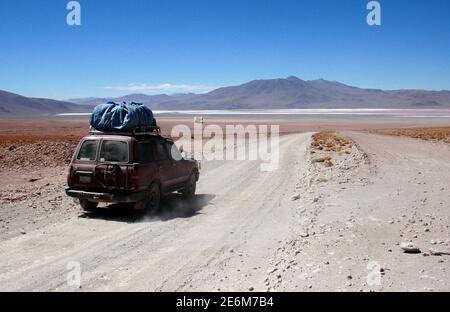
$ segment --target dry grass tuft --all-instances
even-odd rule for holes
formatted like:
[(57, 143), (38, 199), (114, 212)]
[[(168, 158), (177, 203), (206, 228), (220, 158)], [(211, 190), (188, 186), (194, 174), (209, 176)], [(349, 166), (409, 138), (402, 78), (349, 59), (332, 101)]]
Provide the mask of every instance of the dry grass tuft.
[(335, 132), (329, 131), (323, 131), (312, 136), (312, 145), (311, 143), (313, 149), (331, 152), (344, 153), (351, 153), (352, 143), (351, 141), (339, 135)]
[(403, 137), (408, 137), (420, 139), (428, 141), (441, 141), (446, 143), (450, 143), (450, 127), (433, 127), (429, 128), (415, 128), (395, 129), (377, 130), (373, 130), (367, 131), (370, 133), (388, 135)]
[(313, 160), (312, 159), (312, 163), (323, 163), (331, 161), (331, 157), (320, 157), (322, 158), (317, 158)]
[[(335, 132), (329, 131), (323, 131), (312, 136), (311, 150), (311, 154), (315, 154), (319, 151), (329, 152), (333, 152), (342, 155), (347, 154), (351, 154), (351, 151), (353, 144), (351, 141), (339, 135)], [(330, 167), (334, 166), (333, 162), (331, 157), (327, 156), (313, 159), (311, 163), (323, 163), (325, 167)]]

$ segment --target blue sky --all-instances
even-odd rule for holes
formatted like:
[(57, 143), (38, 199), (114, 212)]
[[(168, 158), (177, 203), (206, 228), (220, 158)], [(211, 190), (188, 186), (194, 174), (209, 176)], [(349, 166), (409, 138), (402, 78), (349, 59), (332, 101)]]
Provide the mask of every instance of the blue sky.
[(369, 27), (366, 22), (368, 0), (275, 0), (271, 1), (261, 0), (163, 0), (80, 0), (82, 25), (70, 27), (66, 23), (68, 0), (1, 0), (0, 5), (0, 89), (29, 96), (48, 97), (61, 99), (92, 96), (113, 96), (130, 93), (201, 92), (220, 86), (239, 84), (250, 80), (283, 77), (295, 75), (303, 79), (324, 78), (362, 87), (390, 89), (405, 88), (450, 89), (450, 0), (380, 0), (382, 8), (382, 26)]

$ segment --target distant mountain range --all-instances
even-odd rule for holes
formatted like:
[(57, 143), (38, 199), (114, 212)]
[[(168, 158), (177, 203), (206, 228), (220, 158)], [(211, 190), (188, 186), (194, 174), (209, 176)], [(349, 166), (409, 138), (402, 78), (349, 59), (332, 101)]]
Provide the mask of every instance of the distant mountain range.
[(338, 82), (322, 80), (305, 81), (292, 76), (285, 79), (255, 80), (242, 85), (221, 88), (206, 94), (196, 95), (181, 99), (174, 99), (156, 104), (152, 108), (163, 109), (263, 109), (269, 108), (282, 109), (305, 108), (450, 108), (450, 91), (399, 90), (391, 91), (385, 91), (377, 89), (363, 89), (346, 85)]
[[(226, 87), (217, 89), (206, 94), (192, 94), (171, 96), (165, 95), (150, 96), (143, 94), (128, 95), (121, 98), (111, 99), (116, 102), (131, 101), (141, 102), (154, 109), (163, 110), (216, 109), (281, 109), (304, 108), (450, 108), (450, 91), (401, 90), (385, 91), (378, 89), (364, 89), (350, 86), (334, 81), (328, 81), (323, 79), (307, 81), (292, 76), (285, 79), (256, 80), (237, 86)], [(109, 99), (79, 99), (71, 101), (81, 104), (99, 104)]]
[(32, 116), (40, 116), (53, 115), (59, 113), (65, 113), (86, 112), (90, 111), (93, 107), (78, 105), (70, 102), (60, 101), (50, 99), (34, 98), (26, 97), (16, 94), (0, 90), (0, 117), (12, 117), (21, 116), (25, 117)]
[(96, 105), (112, 101), (118, 103), (126, 102), (130, 102), (143, 103), (150, 106), (155, 105), (169, 101), (187, 98), (196, 94), (182, 94), (168, 95), (164, 94), (156, 95), (149, 95), (138, 93), (136, 94), (131, 94), (120, 97), (114, 98), (94, 98), (96, 97), (86, 98), (70, 99), (66, 101), (82, 105)]
[(396, 90), (364, 89), (346, 85), (338, 82), (320, 79), (307, 81), (292, 76), (284, 79), (255, 80), (238, 86), (220, 88), (204, 94), (151, 95), (139, 94), (132, 94), (117, 98), (92, 98), (72, 99), (64, 102), (46, 99), (29, 98), (6, 92), (0, 90), (0, 116), (35, 115), (90, 111), (94, 105), (109, 101), (122, 102), (138, 102), (143, 103), (155, 110), (173, 110), (212, 109), (216, 110), (225, 109), (282, 109), (305, 108), (450, 108), (450, 91)]

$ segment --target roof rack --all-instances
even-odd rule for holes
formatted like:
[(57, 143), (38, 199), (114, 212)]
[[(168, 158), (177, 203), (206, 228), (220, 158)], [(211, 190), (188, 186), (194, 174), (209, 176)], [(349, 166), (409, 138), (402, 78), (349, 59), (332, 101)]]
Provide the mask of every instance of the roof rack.
[(91, 125), (89, 132), (89, 134), (94, 135), (112, 135), (133, 136), (145, 136), (149, 135), (154, 136), (161, 136), (161, 131), (160, 127), (156, 126), (157, 127), (142, 128), (138, 128), (132, 131), (125, 132), (119, 131), (103, 131), (95, 130)]

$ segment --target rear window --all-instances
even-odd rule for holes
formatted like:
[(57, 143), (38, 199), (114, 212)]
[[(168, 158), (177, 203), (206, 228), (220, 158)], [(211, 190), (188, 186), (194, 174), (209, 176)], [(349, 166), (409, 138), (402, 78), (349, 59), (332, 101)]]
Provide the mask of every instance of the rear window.
[(100, 162), (114, 162), (123, 163), (128, 162), (129, 156), (128, 158), (129, 151), (127, 142), (107, 140), (102, 142), (100, 153)]
[(87, 140), (83, 142), (79, 152), (77, 156), (77, 160), (84, 161), (93, 161), (96, 159), (96, 155), (97, 151), (98, 141), (92, 140)]

